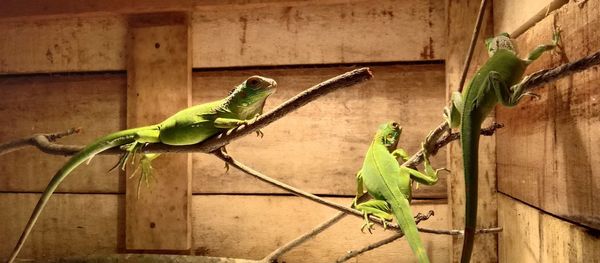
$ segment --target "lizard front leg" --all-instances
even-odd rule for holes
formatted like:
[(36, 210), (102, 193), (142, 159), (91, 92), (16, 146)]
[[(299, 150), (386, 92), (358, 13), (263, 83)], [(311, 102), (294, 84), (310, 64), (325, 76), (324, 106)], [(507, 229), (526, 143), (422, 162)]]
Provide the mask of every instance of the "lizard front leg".
[[(252, 119), (246, 120), (231, 118), (226, 118), (220, 117), (215, 119), (214, 122), (214, 126), (217, 128), (227, 129), (229, 130), (225, 133), (228, 135), (236, 128), (242, 125), (247, 125), (252, 123), (256, 121), (260, 114), (256, 114)], [(263, 137), (264, 135), (261, 130), (256, 130), (257, 136)]]
[(441, 171), (449, 171), (448, 169), (444, 168), (435, 169), (431, 166), (426, 149), (425, 149), (423, 143), (421, 146), (424, 156), (424, 174), (418, 171), (407, 167), (401, 166), (401, 170), (405, 171), (410, 175), (411, 179), (419, 183), (427, 185), (434, 185), (438, 180), (438, 173)]
[(403, 148), (400, 148), (396, 149), (391, 153), (394, 158), (396, 159), (401, 158), (402, 161), (404, 161), (408, 160), (409, 156), (409, 155), (406, 150), (402, 149)]

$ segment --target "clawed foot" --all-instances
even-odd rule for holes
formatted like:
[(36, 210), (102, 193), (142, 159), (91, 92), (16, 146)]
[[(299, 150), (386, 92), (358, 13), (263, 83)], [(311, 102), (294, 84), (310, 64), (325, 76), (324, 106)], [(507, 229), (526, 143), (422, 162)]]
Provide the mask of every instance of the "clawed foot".
[(523, 96), (528, 96), (532, 97), (533, 100), (540, 100), (541, 98), (542, 97), (538, 94), (531, 92), (526, 92), (521, 95)]
[[(219, 148), (219, 150), (222, 156), (227, 159), (230, 160), (231, 158), (228, 154), (227, 150), (224, 145), (223, 147)], [(228, 173), (230, 167), (228, 162), (225, 162), (224, 168), (226, 169), (225, 173)]]
[(154, 159), (154, 155), (144, 155), (140, 160), (136, 169), (129, 178), (133, 178), (136, 173), (139, 169), (141, 166), (141, 174), (138, 182), (137, 191), (137, 198), (139, 198), (140, 192), (140, 188), (143, 182), (144, 184), (145, 182), (146, 187), (150, 187), (150, 180), (153, 179), (157, 181), (156, 177), (154, 177), (152, 172), (153, 168), (151, 165), (151, 161)]
[(128, 160), (131, 158), (131, 164), (133, 165), (135, 162), (135, 157), (138, 150), (145, 146), (145, 143), (133, 142), (134, 143), (127, 144), (120, 147), (122, 150), (127, 151), (121, 155), (118, 162), (112, 167), (107, 171), (110, 172), (118, 167), (122, 170), (124, 171)]
[[(367, 213), (363, 213), (364, 217), (364, 222), (362, 226), (361, 227), (361, 232), (364, 233), (364, 229), (367, 228), (367, 229), (371, 235), (374, 228), (374, 223), (370, 222), (369, 218)], [(385, 226), (385, 223), (384, 224)]]

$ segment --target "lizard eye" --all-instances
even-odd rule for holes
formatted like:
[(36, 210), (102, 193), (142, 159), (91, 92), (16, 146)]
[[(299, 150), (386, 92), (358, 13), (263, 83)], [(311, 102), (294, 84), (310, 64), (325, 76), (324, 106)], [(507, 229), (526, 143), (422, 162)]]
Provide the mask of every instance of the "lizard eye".
[(398, 128), (399, 126), (399, 124), (395, 122), (394, 122), (391, 124), (393, 128)]
[(259, 82), (258, 78), (253, 77), (247, 80), (247, 84), (251, 85), (252, 86), (257, 86), (255, 85), (259, 84)]

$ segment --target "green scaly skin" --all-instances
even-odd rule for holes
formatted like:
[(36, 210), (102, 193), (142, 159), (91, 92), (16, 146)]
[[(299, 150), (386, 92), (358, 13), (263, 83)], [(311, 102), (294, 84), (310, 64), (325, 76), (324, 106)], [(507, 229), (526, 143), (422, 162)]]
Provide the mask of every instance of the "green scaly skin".
[(552, 44), (541, 45), (532, 50), (525, 60), (518, 57), (512, 41), (507, 33), (503, 33), (497, 36), (486, 40), (486, 46), (490, 57), (484, 65), (480, 68), (461, 94), (456, 92), (452, 94), (452, 105), (444, 110), (444, 115), (452, 128), (460, 127), (466, 195), (465, 230), (461, 262), (465, 263), (470, 261), (474, 243), (477, 214), (478, 174), (478, 149), (481, 126), (483, 121), (498, 103), (508, 107), (515, 106), (526, 95), (537, 97), (537, 95), (524, 91), (522, 84), (527, 78), (522, 78), (526, 67), (545, 52), (553, 49), (557, 46), (560, 36), (559, 31), (555, 30)]
[[(267, 97), (275, 91), (276, 84), (274, 80), (258, 76), (252, 76), (238, 86), (224, 99), (190, 107), (175, 114), (159, 124), (116, 132), (103, 137), (86, 147), (67, 161), (59, 171), (55, 174), (42, 194), (17, 244), (12, 253), (8, 262), (13, 262), (22, 248), (24, 243), (52, 194), (62, 181), (78, 166), (95, 155), (111, 148), (118, 147), (123, 147), (129, 152), (122, 157), (117, 165), (124, 167), (127, 160), (146, 144), (151, 143), (161, 143), (169, 145), (189, 145), (199, 143), (216, 134), (221, 133), (240, 125), (252, 123), (256, 117), (261, 114)], [(143, 167), (142, 172), (143, 177), (147, 177), (151, 169), (150, 162), (159, 154), (146, 154), (140, 161)]]
[[(421, 263), (429, 262), (428, 256), (420, 238), (410, 207), (413, 180), (426, 185), (434, 185), (438, 179), (437, 172), (444, 169), (435, 170), (431, 167), (425, 151), (425, 173), (399, 165), (397, 158), (408, 159), (408, 154), (402, 149), (396, 149), (402, 128), (396, 122), (388, 122), (380, 126), (365, 157), (363, 165), (357, 176), (357, 195), (354, 202), (354, 206), (365, 214), (365, 222), (361, 229), (367, 228), (370, 232), (373, 225), (368, 219), (368, 214), (379, 218), (385, 222), (391, 220), (393, 214), (406, 237), (411, 248)], [(374, 199), (358, 204), (357, 200), (364, 194), (363, 186)]]

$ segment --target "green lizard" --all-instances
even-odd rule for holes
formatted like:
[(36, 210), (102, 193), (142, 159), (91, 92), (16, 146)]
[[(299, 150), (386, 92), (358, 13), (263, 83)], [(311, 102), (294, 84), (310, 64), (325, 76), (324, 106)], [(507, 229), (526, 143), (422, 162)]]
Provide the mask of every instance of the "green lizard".
[(478, 71), (462, 93), (456, 92), (452, 93), (452, 102), (450, 107), (444, 110), (445, 117), (452, 128), (460, 126), (461, 142), (463, 153), (463, 160), (466, 196), (465, 228), (463, 248), (461, 262), (469, 262), (473, 247), (477, 213), (478, 175), (478, 146), (482, 122), (498, 103), (509, 107), (514, 106), (526, 95), (537, 97), (536, 94), (525, 92), (522, 84), (528, 77), (520, 81), (527, 66), (547, 51), (554, 49), (557, 45), (560, 38), (559, 30), (555, 30), (552, 43), (538, 46), (524, 59), (518, 58), (515, 46), (507, 33), (503, 33), (495, 37), (487, 39), (485, 43), (490, 57), (487, 61)]
[[(372, 215), (381, 219), (384, 223), (392, 218), (392, 213), (407, 239), (411, 248), (421, 263), (430, 261), (423, 246), (409, 205), (411, 200), (413, 180), (428, 185), (433, 185), (438, 181), (437, 173), (444, 168), (433, 171), (425, 152), (424, 174), (413, 169), (399, 165), (397, 158), (408, 159), (408, 154), (402, 149), (396, 149), (402, 129), (396, 122), (388, 122), (380, 126), (366, 154), (362, 168), (357, 174), (357, 195), (354, 201), (354, 206), (364, 214), (365, 222), (360, 230), (364, 230), (366, 226), (370, 232), (373, 224), (369, 222), (368, 215)], [(357, 200), (364, 194), (363, 185), (374, 199), (358, 204)]]
[[(238, 86), (224, 99), (194, 106), (183, 110), (171, 116), (159, 124), (121, 131), (104, 136), (86, 147), (68, 160), (59, 171), (55, 174), (42, 194), (19, 240), (10, 257), (9, 262), (13, 262), (24, 244), (35, 223), (52, 194), (66, 176), (79, 165), (99, 153), (108, 149), (123, 146), (128, 152), (122, 157), (117, 165), (124, 165), (127, 159), (143, 146), (149, 143), (162, 143), (170, 145), (189, 145), (198, 143), (214, 135), (254, 121), (257, 116), (261, 114), (267, 97), (275, 91), (276, 84), (274, 80), (258, 76), (252, 76)], [(141, 160), (143, 168), (142, 173), (150, 173), (150, 161), (159, 155), (150, 154)]]

